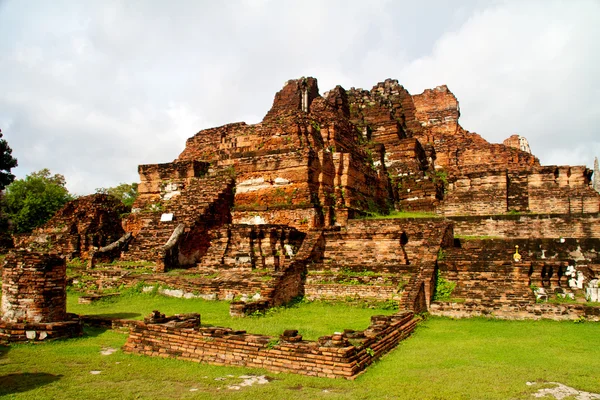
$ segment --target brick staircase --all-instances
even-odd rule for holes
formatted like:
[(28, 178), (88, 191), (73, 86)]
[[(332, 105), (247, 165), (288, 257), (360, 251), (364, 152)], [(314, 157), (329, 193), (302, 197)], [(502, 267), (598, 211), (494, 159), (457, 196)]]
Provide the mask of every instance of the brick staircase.
[[(206, 224), (211, 222), (214, 206), (226, 203), (234, 187), (234, 180), (228, 174), (218, 171), (211, 175), (200, 178), (191, 178), (179, 194), (168, 200), (162, 199), (154, 204), (154, 211), (148, 206), (151, 201), (141, 202), (140, 206), (147, 206), (140, 211), (129, 216), (129, 224), (141, 226), (126, 250), (122, 255), (121, 259), (131, 261), (155, 261), (159, 255), (161, 247), (165, 245), (178, 225), (183, 223), (188, 233), (196, 224)], [(162, 214), (173, 214), (172, 221), (161, 221)]]

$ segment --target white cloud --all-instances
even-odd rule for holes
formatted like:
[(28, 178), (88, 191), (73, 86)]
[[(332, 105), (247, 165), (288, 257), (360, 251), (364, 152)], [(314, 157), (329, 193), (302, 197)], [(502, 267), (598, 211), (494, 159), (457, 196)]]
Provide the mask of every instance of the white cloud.
[(464, 1), (460, 6), (441, 0), (417, 4), (391, 1), (256, 1), (222, 2), (172, 1), (169, 5), (156, 1), (133, 3), (128, 1), (76, 2), (65, 0), (32, 4), (15, 1), (0, 2), (0, 23), (5, 33), (0, 38), (0, 126), (21, 165), (14, 171), (20, 176), (45, 167), (66, 176), (70, 190), (84, 195), (99, 187), (137, 180), (137, 164), (172, 161), (183, 149), (186, 139), (201, 129), (237, 121), (257, 122), (269, 110), (275, 92), (289, 79), (310, 75), (318, 78), (321, 92), (340, 85), (368, 88), (388, 77), (396, 78), (414, 94), (445, 82), (461, 101), (462, 126), (496, 142), (516, 132), (529, 138), (533, 149), (545, 163), (591, 163), (591, 155), (600, 153), (594, 129), (600, 122), (597, 71), (600, 4), (592, 1), (553, 2), (547, 1)]
[(600, 78), (592, 70), (594, 65), (600, 65), (600, 44), (592, 38), (600, 37), (600, 3), (592, 1), (559, 2), (555, 1), (534, 2), (533, 1), (502, 3), (474, 15), (456, 31), (447, 33), (440, 38), (431, 54), (413, 61), (403, 69), (401, 75), (406, 78), (405, 83), (413, 94), (436, 84), (446, 83), (459, 99), (462, 113), (461, 122), (466, 129), (480, 133), (490, 141), (499, 142), (515, 132), (528, 138), (534, 153), (540, 156), (543, 164), (592, 164), (593, 156), (600, 154), (600, 137), (594, 132), (600, 120)]

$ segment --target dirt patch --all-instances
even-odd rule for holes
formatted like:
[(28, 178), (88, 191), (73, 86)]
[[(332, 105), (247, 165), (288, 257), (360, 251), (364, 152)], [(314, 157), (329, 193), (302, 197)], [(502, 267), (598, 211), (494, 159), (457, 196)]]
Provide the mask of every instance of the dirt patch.
[[(576, 389), (557, 382), (546, 382), (549, 384), (556, 385), (552, 388), (542, 388), (532, 395), (537, 398), (549, 397), (553, 397), (558, 400), (561, 400), (567, 398), (573, 398), (577, 400), (600, 400), (600, 394), (593, 393), (582, 391)], [(527, 382), (527, 385), (531, 386), (536, 384), (536, 382)]]

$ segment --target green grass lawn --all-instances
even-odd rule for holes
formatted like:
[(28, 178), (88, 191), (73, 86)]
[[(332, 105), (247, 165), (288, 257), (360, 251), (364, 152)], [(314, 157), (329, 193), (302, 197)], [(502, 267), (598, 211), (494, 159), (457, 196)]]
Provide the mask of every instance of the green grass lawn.
[(287, 329), (297, 329), (304, 339), (315, 340), (322, 336), (346, 329), (362, 330), (368, 327), (371, 315), (393, 314), (394, 310), (349, 307), (342, 304), (329, 304), (321, 302), (312, 302), (302, 303), (286, 308), (277, 308), (264, 317), (232, 318), (229, 314), (229, 302), (221, 301), (208, 301), (200, 299), (179, 299), (160, 295), (142, 294), (127, 294), (123, 296), (104, 300), (91, 304), (77, 304), (78, 297), (76, 293), (70, 292), (68, 296), (67, 311), (82, 315), (92, 315), (107, 316), (131, 319), (142, 319), (154, 310), (158, 310), (166, 315), (172, 315), (180, 313), (200, 313), (202, 325), (229, 327), (251, 333), (279, 336)]
[[(429, 318), (420, 324), (413, 335), (376, 363), (354, 381), (309, 377), (242, 368), (210, 366), (189, 362), (124, 354), (119, 350), (110, 355), (101, 355), (100, 350), (109, 347), (120, 349), (126, 339), (126, 334), (100, 329), (86, 329), (86, 337), (35, 345), (14, 345), (9, 348), (0, 348), (0, 397), (11, 399), (169, 399), (180, 398), (245, 399), (527, 399), (547, 381), (557, 381), (584, 391), (600, 393), (600, 347), (598, 343), (599, 324), (543, 321), (505, 321), (481, 319), (455, 320), (440, 318)], [(174, 312), (201, 312), (203, 322), (245, 329), (251, 332), (278, 334), (284, 329), (299, 329), (304, 335), (307, 330), (318, 336), (358, 324), (355, 329), (367, 327), (370, 315), (384, 311), (335, 306), (319, 303), (303, 303), (264, 318), (228, 319), (226, 303), (174, 299), (145, 295), (133, 295), (121, 300), (93, 305), (78, 305), (70, 298), (68, 311), (92, 314), (134, 314), (141, 316), (155, 308), (170, 315)], [(228, 386), (242, 382), (241, 376), (247, 374), (266, 375), (272, 379), (271, 383), (232, 390)], [(533, 386), (525, 385), (529, 381), (541, 382)], [(96, 376), (90, 371), (101, 371)]]
[(371, 213), (360, 219), (390, 219), (413, 218), (442, 218), (442, 216), (433, 212), (417, 211), (393, 211), (388, 214)]

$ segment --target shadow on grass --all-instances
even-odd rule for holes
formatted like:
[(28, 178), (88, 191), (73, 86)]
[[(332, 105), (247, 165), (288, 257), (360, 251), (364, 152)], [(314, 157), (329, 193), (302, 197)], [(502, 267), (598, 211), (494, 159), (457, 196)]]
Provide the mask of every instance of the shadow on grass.
[(91, 315), (80, 315), (80, 317), (84, 322), (84, 335), (87, 337), (95, 337), (101, 334), (107, 330), (110, 330), (112, 325), (111, 321), (123, 319), (130, 320), (142, 315), (139, 313), (128, 313), (124, 312), (122, 313), (103, 314)]
[(107, 319), (133, 319), (142, 315), (139, 313), (131, 313), (123, 312), (121, 313), (102, 314), (86, 315), (82, 315), (82, 317), (89, 317)]
[(10, 349), (10, 347), (2, 345), (0, 345), (0, 358), (3, 358), (7, 354)]
[(62, 378), (62, 375), (55, 375), (47, 373), (15, 373), (2, 376), (0, 376), (0, 395), (6, 395), (15, 393), (24, 392), (52, 383)]

